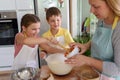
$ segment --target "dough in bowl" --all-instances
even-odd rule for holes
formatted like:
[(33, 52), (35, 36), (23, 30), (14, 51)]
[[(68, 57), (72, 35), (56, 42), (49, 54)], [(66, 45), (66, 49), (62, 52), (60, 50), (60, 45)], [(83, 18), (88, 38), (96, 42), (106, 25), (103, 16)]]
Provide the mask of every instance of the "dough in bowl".
[(55, 53), (57, 54), (52, 54), (47, 57), (46, 59), (48, 66), (53, 73), (57, 75), (65, 75), (71, 72), (72, 68), (72, 66), (68, 64), (67, 64), (64, 62), (67, 58), (63, 55), (65, 54), (59, 53)]

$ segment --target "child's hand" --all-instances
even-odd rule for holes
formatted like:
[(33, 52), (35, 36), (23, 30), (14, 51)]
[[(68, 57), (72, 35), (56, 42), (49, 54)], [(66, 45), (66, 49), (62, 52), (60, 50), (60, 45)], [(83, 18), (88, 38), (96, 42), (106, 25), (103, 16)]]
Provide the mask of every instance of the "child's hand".
[(42, 51), (40, 53), (40, 58), (45, 59), (46, 57), (46, 53)]
[(50, 42), (56, 45), (59, 43), (54, 37), (51, 37), (47, 38)]

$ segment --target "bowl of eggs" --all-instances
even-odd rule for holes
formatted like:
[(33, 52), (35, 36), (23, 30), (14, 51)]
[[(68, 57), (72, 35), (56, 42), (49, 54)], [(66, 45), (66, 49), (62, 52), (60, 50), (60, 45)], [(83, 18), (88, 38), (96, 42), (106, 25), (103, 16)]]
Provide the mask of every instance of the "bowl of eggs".
[(36, 68), (28, 67), (24, 67), (26, 68), (22, 68), (14, 71), (11, 75), (11, 79), (14, 80), (28, 80), (32, 79), (38, 74), (38, 70)]

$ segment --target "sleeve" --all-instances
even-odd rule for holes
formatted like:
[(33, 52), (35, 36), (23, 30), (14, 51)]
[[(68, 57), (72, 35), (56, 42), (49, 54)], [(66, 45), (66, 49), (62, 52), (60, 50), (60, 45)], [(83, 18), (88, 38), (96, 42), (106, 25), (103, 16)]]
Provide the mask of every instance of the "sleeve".
[(66, 43), (70, 44), (70, 43), (74, 42), (74, 41), (69, 31), (67, 29), (65, 32), (65, 39)]
[(120, 76), (120, 34), (119, 36), (120, 32), (120, 26), (118, 27), (116, 27), (113, 33), (112, 40), (113, 47), (114, 55), (114, 61), (112, 62), (105, 62), (104, 60), (103, 65), (103, 73), (108, 75), (111, 76), (111, 75), (114, 76)]
[(46, 37), (46, 33), (43, 33), (42, 36), (44, 39)]
[(50, 33), (49, 29), (48, 31), (44, 32), (42, 35), (43, 38), (48, 38), (52, 36)]

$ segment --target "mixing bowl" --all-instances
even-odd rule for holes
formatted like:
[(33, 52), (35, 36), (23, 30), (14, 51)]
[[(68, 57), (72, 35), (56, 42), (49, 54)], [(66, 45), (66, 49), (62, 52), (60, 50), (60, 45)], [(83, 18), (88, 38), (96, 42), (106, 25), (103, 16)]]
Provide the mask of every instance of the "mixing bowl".
[(38, 72), (38, 70), (34, 68), (30, 67), (24, 67), (26, 68), (22, 68), (14, 71), (11, 76), (11, 80), (27, 80), (31, 79), (32, 80)]
[(67, 64), (64, 62), (67, 58), (63, 55), (65, 54), (59, 53), (55, 53), (57, 54), (50, 54), (46, 59), (48, 66), (53, 73), (57, 75), (65, 75), (71, 72), (72, 68), (72, 66), (68, 64)]

